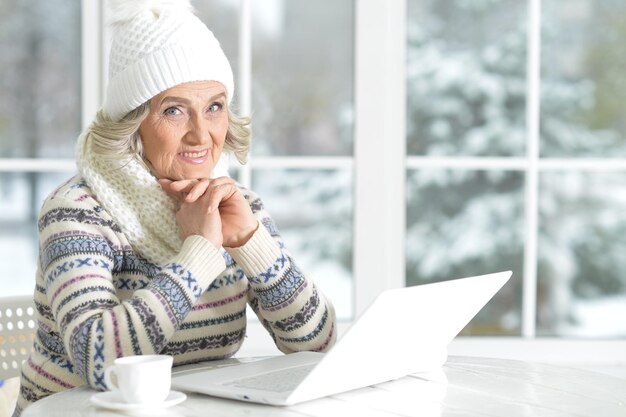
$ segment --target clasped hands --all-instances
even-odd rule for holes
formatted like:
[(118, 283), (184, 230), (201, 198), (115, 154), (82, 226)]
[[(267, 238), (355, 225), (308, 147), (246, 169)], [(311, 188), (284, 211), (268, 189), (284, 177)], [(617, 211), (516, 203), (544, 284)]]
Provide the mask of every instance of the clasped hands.
[(247, 242), (257, 229), (258, 223), (241, 191), (230, 177), (220, 177), (213, 179), (194, 179), (173, 181), (168, 179), (157, 180), (166, 193), (178, 199), (181, 203), (180, 208), (176, 214), (176, 220), (183, 240), (192, 235), (201, 235), (218, 248), (223, 247), (238, 247), (243, 245)]

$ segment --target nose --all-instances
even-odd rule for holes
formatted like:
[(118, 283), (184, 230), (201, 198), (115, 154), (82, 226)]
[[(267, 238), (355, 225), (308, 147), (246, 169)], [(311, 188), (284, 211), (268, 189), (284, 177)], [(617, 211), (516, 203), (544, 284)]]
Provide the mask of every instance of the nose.
[(188, 125), (187, 133), (185, 137), (186, 141), (190, 144), (200, 145), (204, 145), (212, 143), (212, 140), (210, 132), (210, 122), (200, 115), (196, 114), (189, 118)]

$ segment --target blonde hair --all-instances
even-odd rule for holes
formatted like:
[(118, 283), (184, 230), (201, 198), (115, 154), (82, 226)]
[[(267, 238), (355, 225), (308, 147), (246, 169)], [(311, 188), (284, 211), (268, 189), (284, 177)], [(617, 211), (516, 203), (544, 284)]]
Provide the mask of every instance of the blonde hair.
[[(93, 145), (93, 151), (107, 159), (116, 160), (127, 160), (127, 158), (135, 158), (140, 162), (147, 165), (143, 155), (143, 148), (139, 130), (141, 124), (149, 114), (150, 110), (149, 103), (147, 102), (128, 113), (119, 121), (113, 121), (102, 109), (98, 112), (95, 119), (87, 130), (87, 134)], [(240, 117), (227, 108), (229, 123), (223, 150), (232, 152), (241, 164), (246, 164), (250, 145), (250, 119), (246, 117)]]

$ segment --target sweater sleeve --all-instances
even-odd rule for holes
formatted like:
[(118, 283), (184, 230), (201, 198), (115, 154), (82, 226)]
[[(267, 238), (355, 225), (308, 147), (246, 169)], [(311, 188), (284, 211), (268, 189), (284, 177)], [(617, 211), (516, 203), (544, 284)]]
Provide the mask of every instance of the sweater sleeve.
[(199, 236), (191, 236), (185, 240), (179, 253), (161, 269), (149, 263), (154, 274), (145, 287), (135, 291), (130, 298), (122, 300), (118, 297), (113, 277), (117, 257), (124, 257), (118, 238), (119, 228), (113, 222), (102, 217), (98, 209), (63, 198), (56, 198), (45, 203), (40, 216), (40, 266), (43, 276), (43, 285), (51, 315), (58, 333), (77, 373), (93, 388), (106, 389), (103, 377), (105, 368), (120, 356), (156, 353), (163, 349), (191, 309), (196, 300), (206, 289), (214, 278), (225, 269), (224, 258), (210, 242)]
[(300, 351), (326, 351), (333, 345), (336, 338), (335, 312), (331, 301), (316, 287), (314, 283), (297, 265), (287, 250), (274, 222), (265, 210), (261, 201), (257, 196), (246, 190), (245, 194), (260, 224), (256, 232), (243, 247), (235, 248), (225, 248), (242, 269), (250, 282), (250, 289), (248, 299), (250, 305), (271, 335), (279, 349), (285, 353)]

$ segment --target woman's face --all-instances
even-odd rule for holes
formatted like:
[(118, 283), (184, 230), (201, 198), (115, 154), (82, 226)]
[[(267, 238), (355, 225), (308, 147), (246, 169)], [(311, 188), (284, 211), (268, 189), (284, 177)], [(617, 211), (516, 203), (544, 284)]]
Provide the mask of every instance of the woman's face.
[(140, 125), (139, 131), (143, 145), (144, 157), (150, 164), (156, 177), (174, 180), (208, 178), (221, 155), (228, 128), (227, 98), (225, 89), (221, 83), (214, 81), (199, 81), (179, 85), (164, 91), (150, 100), (150, 113)]

